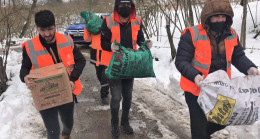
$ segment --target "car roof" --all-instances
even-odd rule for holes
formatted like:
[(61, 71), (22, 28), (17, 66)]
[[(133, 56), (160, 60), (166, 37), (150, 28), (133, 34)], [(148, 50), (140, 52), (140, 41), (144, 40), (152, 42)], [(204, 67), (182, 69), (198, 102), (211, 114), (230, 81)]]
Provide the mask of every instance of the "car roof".
[(110, 15), (109, 13), (93, 13), (99, 16), (100, 17), (104, 17)]

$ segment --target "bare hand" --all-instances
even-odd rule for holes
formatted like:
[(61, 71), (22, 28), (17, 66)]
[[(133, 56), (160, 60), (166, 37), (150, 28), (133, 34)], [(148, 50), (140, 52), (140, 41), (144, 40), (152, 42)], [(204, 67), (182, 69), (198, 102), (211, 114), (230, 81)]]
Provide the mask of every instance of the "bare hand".
[(72, 91), (73, 92), (75, 88), (75, 86), (74, 82), (70, 81), (70, 83)]
[(203, 77), (199, 74), (195, 76), (194, 81), (197, 86), (201, 85), (200, 84), (200, 81), (204, 80), (203, 79)]
[(148, 39), (144, 41), (148, 43), (146, 45), (149, 49), (152, 48), (153, 44), (152, 40)]
[(249, 76), (250, 75), (260, 75), (260, 73), (258, 69), (254, 67), (250, 67), (247, 72)]
[(111, 49), (114, 53), (115, 52), (119, 50), (119, 46), (114, 44), (113, 42), (111, 45)]

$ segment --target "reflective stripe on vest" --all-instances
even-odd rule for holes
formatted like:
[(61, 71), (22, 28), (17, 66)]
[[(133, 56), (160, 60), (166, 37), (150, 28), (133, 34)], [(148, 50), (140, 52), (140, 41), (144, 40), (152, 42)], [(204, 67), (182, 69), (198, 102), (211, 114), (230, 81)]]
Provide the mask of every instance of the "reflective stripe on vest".
[[(97, 62), (96, 60), (90, 59), (90, 63), (91, 62), (96, 64)], [(101, 64), (103, 63), (99, 62), (98, 61), (98, 65), (103, 65)]]
[(66, 42), (59, 44), (58, 45), (60, 49), (70, 46), (72, 47), (70, 48), (73, 48), (73, 44), (70, 38), (66, 35), (64, 35), (65, 37), (68, 41), (69, 42)]
[(37, 56), (46, 55), (50, 53), (46, 50), (47, 49), (43, 50), (35, 51), (35, 50), (32, 40), (28, 40), (30, 41), (27, 41), (27, 43), (29, 51), (29, 56), (31, 57), (31, 61), (34, 68), (37, 69), (39, 68), (39, 64), (37, 60)]
[(228, 63), (228, 68), (232, 67), (231, 66), (231, 62)]
[(71, 65), (70, 66), (68, 69), (68, 72), (71, 73), (74, 68), (75, 64), (73, 64)]
[(91, 39), (91, 38), (90, 35), (86, 40), (88, 43)]
[[(182, 34), (182, 35), (188, 30), (190, 31), (192, 39), (193, 44), (195, 48), (194, 58), (192, 60), (191, 65), (198, 70), (204, 75), (204, 78), (206, 78), (208, 74), (210, 69), (211, 59), (211, 48), (210, 41), (205, 30), (204, 29), (201, 24), (199, 25), (188, 28), (186, 28)], [(232, 55), (234, 48), (237, 44), (237, 35), (234, 29), (230, 28), (231, 30), (231, 35), (229, 36), (224, 40), (225, 44), (225, 49), (227, 66), (226, 69), (228, 75), (231, 79), (231, 61)], [(200, 92), (200, 88), (193, 82), (189, 80), (182, 76), (181, 77), (180, 85), (182, 89), (183, 90), (189, 92), (196, 96), (198, 96)]]
[(199, 34), (199, 30), (197, 26), (193, 26), (192, 29), (195, 35), (193, 38), (193, 39), (196, 44), (198, 40), (201, 40), (208, 41), (208, 39), (209, 39), (207, 35), (201, 35)]
[(132, 22), (132, 25), (140, 25), (141, 22), (140, 21), (139, 17), (135, 17), (137, 18), (137, 21)]
[(196, 61), (195, 58), (193, 58), (191, 64), (195, 67), (197, 67), (201, 69), (208, 70), (209, 66), (208, 64), (204, 64)]
[(111, 15), (107, 17), (108, 21), (109, 24), (107, 25), (110, 30), (111, 30), (113, 26), (116, 27), (120, 26), (119, 25), (119, 23), (117, 22), (113, 22), (112, 15)]

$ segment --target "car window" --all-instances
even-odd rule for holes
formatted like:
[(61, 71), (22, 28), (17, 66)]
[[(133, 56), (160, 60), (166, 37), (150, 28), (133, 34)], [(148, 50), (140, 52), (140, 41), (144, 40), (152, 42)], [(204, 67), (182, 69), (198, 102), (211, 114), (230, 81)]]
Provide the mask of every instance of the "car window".
[(86, 23), (84, 18), (80, 17), (78, 17), (74, 23), (75, 24), (85, 24)]

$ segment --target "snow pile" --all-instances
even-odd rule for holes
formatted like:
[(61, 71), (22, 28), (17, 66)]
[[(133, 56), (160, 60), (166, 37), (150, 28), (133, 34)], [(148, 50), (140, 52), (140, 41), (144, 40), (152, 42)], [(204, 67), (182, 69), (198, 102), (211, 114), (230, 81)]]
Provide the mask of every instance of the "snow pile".
[(21, 54), (14, 51), (11, 51), (8, 58), (7, 73), (8, 79), (10, 79), (7, 84), (10, 85), (6, 91), (1, 97), (0, 108), (0, 125), (2, 125), (0, 129), (1, 138), (6, 139), (16, 139), (23, 138), (30, 139), (41, 138), (39, 133), (44, 132), (44, 126), (39, 114), (35, 109), (31, 95), (30, 91), (27, 88), (25, 84), (20, 81), (19, 75), (21, 64), (21, 58), (22, 60)]

